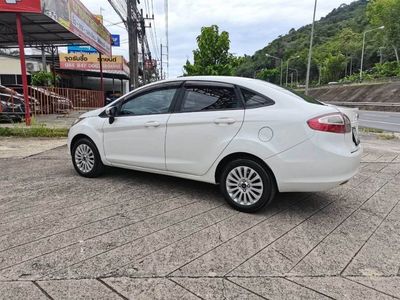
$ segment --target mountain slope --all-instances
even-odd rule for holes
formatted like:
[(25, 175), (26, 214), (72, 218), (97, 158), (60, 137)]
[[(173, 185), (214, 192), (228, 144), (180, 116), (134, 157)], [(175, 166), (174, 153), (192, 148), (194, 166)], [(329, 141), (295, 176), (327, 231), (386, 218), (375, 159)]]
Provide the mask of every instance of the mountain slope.
[[(236, 74), (240, 76), (253, 77), (256, 71), (265, 68), (271, 69), (277, 67), (279, 62), (265, 56), (266, 53), (274, 56), (281, 57), (286, 61), (290, 57), (301, 56), (297, 59), (295, 59), (290, 63), (292, 67), (298, 69), (300, 80), (301, 82), (305, 78), (306, 66), (311, 28), (311, 25), (306, 25), (296, 30), (294, 29), (290, 30), (288, 34), (280, 36), (269, 44), (264, 48), (255, 52), (253, 56), (246, 56), (242, 59), (242, 63), (236, 68)], [(334, 10), (315, 24), (314, 52), (317, 57), (319, 49), (329, 48), (333, 42), (344, 29), (349, 30), (359, 41), (361, 45), (361, 37), (364, 30), (370, 26), (366, 14), (367, 0), (358, 0), (348, 5), (344, 4)], [(370, 67), (379, 60), (377, 50), (383, 43), (378, 33), (369, 34), (370, 40), (367, 46), (365, 61), (366, 67)], [(358, 68), (361, 54), (361, 47), (357, 45), (351, 53), (345, 53), (353, 59), (354, 68)], [(317, 63), (313, 62), (311, 78), (317, 80), (319, 73)], [(279, 76), (275, 76), (272, 81), (276, 81)], [(350, 68), (345, 65), (346, 71)]]

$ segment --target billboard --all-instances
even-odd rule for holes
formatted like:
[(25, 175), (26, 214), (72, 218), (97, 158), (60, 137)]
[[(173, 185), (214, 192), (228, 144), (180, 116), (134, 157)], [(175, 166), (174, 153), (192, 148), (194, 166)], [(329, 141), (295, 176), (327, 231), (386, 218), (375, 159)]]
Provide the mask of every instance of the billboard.
[[(60, 64), (60, 68), (63, 69), (77, 70), (86, 71), (100, 71), (100, 59), (98, 54), (87, 54), (79, 53), (71, 54), (59, 53)], [(110, 71), (122, 71), (126, 70), (125, 66), (126, 62), (123, 56), (110, 56), (112, 57), (102, 56), (103, 72)]]
[(36, 13), (40, 13), (41, 11), (41, 0), (0, 0), (0, 12), (23, 12)]
[(111, 56), (112, 51), (111, 44), (111, 36), (109, 32), (93, 14), (78, 0), (42, 0), (42, 12), (49, 17), (79, 37), (91, 46), (95, 48), (100, 52), (105, 55)]
[[(87, 54), (98, 53), (98, 51), (94, 48), (90, 46), (87, 45), (71, 44), (72, 45), (68, 45), (68, 53), (83, 53)], [(112, 34), (112, 46), (115, 47), (120, 47), (120, 35), (118, 35)]]
[(69, 45), (67, 49), (68, 49), (68, 53), (82, 53), (89, 54), (98, 53), (98, 51), (94, 48), (90, 46), (86, 45), (77, 45), (71, 44), (73, 45)]

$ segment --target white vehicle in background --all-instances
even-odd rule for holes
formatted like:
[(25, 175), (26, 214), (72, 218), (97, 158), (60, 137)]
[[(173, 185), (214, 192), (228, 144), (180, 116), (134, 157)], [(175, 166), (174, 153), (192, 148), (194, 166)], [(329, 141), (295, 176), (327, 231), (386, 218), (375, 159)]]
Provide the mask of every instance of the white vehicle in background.
[(68, 143), (74, 167), (79, 174), (85, 177), (99, 177), (105, 165), (180, 177), (219, 185), (228, 203), (240, 211), (253, 212), (270, 203), (277, 192), (304, 192), (323, 191), (345, 183), (358, 172), (362, 151), (357, 134), (356, 116), (349, 117), (335, 106), (329, 106), (307, 97), (302, 97), (282, 88), (262, 81), (246, 78), (212, 77), (186, 77), (154, 83), (135, 90), (103, 108), (83, 114), (70, 129)]

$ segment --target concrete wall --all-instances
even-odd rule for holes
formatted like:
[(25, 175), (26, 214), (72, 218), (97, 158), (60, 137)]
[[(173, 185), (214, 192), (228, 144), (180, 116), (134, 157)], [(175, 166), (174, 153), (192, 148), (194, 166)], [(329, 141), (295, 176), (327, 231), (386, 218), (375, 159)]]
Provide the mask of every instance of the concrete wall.
[[(0, 76), (1, 74), (8, 75), (21, 75), (20, 61), (19, 58), (15, 58), (7, 56), (0, 56)], [(26, 64), (32, 64), (34, 69), (32, 70), (37, 71), (43, 70), (42, 69), (42, 63), (35, 60), (26, 60)], [(48, 71), (50, 71), (50, 67), (48, 65)]]
[(333, 102), (377, 102), (400, 103), (400, 81), (396, 82), (373, 84), (340, 85), (323, 87), (310, 90), (310, 95), (322, 101)]
[(391, 103), (400, 104), (400, 81), (398, 82), (393, 82), (369, 84), (340, 85), (323, 87), (310, 90), (310, 95), (324, 102), (351, 102), (352, 104), (347, 106), (356, 107), (365, 110), (388, 111), (395, 111), (400, 112), (400, 107), (387, 105), (386, 106), (374, 105), (357, 104), (357, 102), (375, 103), (377, 102), (389, 104)]

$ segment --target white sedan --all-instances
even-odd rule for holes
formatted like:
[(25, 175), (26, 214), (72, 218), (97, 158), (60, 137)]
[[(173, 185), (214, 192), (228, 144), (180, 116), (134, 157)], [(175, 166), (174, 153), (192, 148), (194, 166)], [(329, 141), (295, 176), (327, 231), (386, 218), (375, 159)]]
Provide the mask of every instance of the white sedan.
[(313, 99), (296, 94), (277, 86), (258, 80), (234, 77), (202, 77), (186, 77), (158, 82), (136, 89), (105, 107), (83, 114), (69, 130), (68, 144), (76, 172), (85, 177), (95, 177), (100, 175), (105, 166), (111, 166), (180, 177), (219, 185), (228, 203), (240, 211), (253, 212), (270, 203), (277, 192), (304, 192), (323, 191), (345, 183), (358, 172), (362, 150), (357, 134), (357, 114), (324, 104)]

